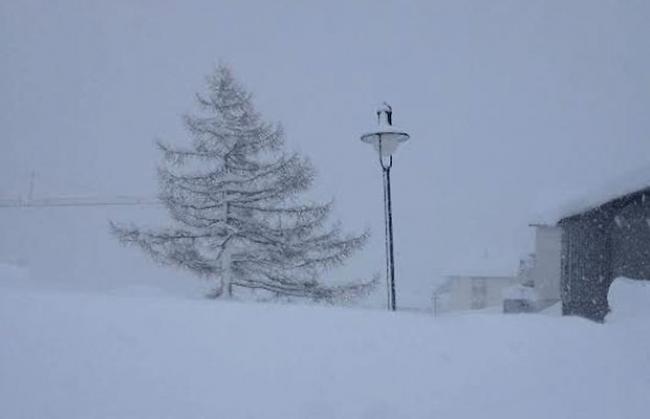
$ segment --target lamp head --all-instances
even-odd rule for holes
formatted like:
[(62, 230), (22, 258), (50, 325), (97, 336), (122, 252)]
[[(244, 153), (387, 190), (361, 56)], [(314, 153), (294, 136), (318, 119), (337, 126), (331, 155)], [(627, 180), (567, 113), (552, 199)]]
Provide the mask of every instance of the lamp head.
[(396, 150), (398, 145), (408, 140), (409, 136), (406, 132), (394, 126), (392, 116), (392, 107), (385, 102), (377, 109), (378, 126), (374, 129), (366, 133), (361, 136), (361, 141), (373, 145), (382, 157), (390, 157)]

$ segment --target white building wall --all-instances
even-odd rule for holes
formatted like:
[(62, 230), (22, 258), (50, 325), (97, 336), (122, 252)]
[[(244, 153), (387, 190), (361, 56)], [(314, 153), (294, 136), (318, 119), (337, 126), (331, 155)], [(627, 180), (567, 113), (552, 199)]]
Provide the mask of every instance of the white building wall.
[(556, 300), (560, 299), (561, 249), (561, 228), (552, 226), (536, 226), (535, 251), (535, 264), (532, 270), (531, 275), (538, 298), (543, 301)]
[(442, 313), (473, 310), (491, 307), (498, 307), (502, 306), (503, 300), (502, 293), (504, 289), (512, 286), (517, 283), (517, 278), (508, 276), (498, 277), (474, 276), (450, 276), (444, 284), (435, 291), (433, 304), (435, 313)]

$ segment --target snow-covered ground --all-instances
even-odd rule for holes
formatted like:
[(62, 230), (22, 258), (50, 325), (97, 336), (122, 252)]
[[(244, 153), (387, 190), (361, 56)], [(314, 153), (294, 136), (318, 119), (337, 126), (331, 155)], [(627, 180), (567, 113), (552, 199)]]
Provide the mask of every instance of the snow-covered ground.
[(618, 279), (609, 295), (615, 309), (604, 325), (581, 319), (539, 315), (472, 315), (437, 318), (418, 314), (297, 306), (257, 305), (177, 298), (145, 292), (103, 293), (41, 290), (16, 268), (0, 267), (0, 418), (487, 418), (503, 419), (564, 418), (647, 418), (650, 411), (650, 286)]

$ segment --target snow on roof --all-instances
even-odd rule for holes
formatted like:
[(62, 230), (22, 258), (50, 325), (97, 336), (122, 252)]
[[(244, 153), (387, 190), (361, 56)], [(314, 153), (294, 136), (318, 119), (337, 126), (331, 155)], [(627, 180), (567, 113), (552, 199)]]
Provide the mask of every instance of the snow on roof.
[[(566, 202), (562, 205), (552, 204), (557, 206), (540, 211), (535, 218), (535, 222), (541, 224), (556, 224), (563, 219), (594, 209), (608, 202), (616, 199), (645, 189), (650, 188), (650, 165), (616, 178), (592, 190), (587, 191), (586, 193), (582, 191), (578, 194), (573, 194), (572, 198), (560, 201)], [(567, 196), (566, 192), (555, 196)], [(559, 201), (556, 199), (550, 199), (554, 203)]]

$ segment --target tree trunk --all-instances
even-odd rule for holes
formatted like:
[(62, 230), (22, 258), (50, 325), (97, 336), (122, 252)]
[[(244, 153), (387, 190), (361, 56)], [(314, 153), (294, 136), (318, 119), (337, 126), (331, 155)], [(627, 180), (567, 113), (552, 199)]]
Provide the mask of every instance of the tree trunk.
[(221, 257), (221, 262), (222, 278), (221, 276), (222, 294), (227, 298), (232, 298), (232, 281), (231, 258), (231, 251), (230, 246), (226, 244)]

